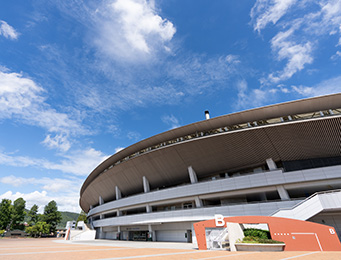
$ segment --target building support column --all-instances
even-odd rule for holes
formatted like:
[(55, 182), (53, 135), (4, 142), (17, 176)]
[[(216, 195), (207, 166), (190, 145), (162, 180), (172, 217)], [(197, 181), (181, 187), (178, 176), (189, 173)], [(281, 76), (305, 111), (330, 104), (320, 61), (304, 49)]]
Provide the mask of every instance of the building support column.
[(117, 226), (117, 235), (116, 239), (119, 240), (121, 240), (121, 230), (120, 226)]
[(290, 200), (290, 197), (287, 191), (284, 187), (283, 185), (278, 185), (277, 187), (276, 185), (277, 191), (282, 201), (283, 200)]
[[(99, 239), (103, 239), (104, 237), (103, 227), (100, 227), (99, 230)], [(100, 214), (100, 219), (104, 219), (104, 218), (103, 214)]]
[(105, 204), (104, 203), (104, 201), (102, 197), (100, 195), (99, 198), (99, 205)]
[(144, 175), (143, 177), (143, 185), (144, 191), (145, 193), (150, 192), (150, 185), (148, 180)]
[(146, 206), (146, 212), (148, 213), (152, 212), (152, 208), (148, 203)]
[(122, 216), (122, 212), (119, 210), (115, 211), (117, 212), (117, 217)]
[(188, 169), (189, 176), (190, 178), (191, 184), (197, 183), (198, 181), (198, 179), (196, 173), (192, 167), (193, 166), (189, 166)]
[(120, 190), (117, 185), (116, 187), (115, 185), (115, 188), (116, 200), (121, 199), (122, 195)]
[(278, 169), (277, 168), (277, 167), (275, 163), (272, 158), (268, 158), (267, 160), (266, 158), (266, 163), (270, 171)]
[[(150, 235), (153, 242), (157, 241), (156, 240), (156, 232), (154, 231), (153, 230), (151, 225), (149, 223), (148, 227), (149, 237)], [(150, 237), (147, 238), (149, 239)]]
[(203, 203), (201, 199), (197, 196), (195, 198), (195, 202), (196, 208), (200, 208), (203, 207)]

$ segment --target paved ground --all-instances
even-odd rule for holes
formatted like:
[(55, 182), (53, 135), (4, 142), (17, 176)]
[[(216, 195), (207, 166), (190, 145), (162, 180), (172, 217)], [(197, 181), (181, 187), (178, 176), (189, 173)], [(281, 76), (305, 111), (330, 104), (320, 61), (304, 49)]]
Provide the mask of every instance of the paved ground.
[(82, 242), (72, 242), (47, 238), (41, 239), (33, 239), (29, 238), (21, 239), (0, 239), (0, 260), (12, 260), (29, 259), (38, 260), (47, 259), (52, 260), (57, 259), (70, 260), (82, 260), (93, 259), (104, 260), (133, 259), (172, 260), (185, 259), (201, 260), (246, 259), (264, 260), (269, 259), (273, 260), (280, 259), (284, 260), (295, 259), (299, 260), (316, 259), (337, 260), (341, 259), (341, 252), (240, 252), (214, 251), (201, 251), (194, 249), (189, 244), (175, 243), (126, 242), (124, 241), (105, 241), (105, 240)]

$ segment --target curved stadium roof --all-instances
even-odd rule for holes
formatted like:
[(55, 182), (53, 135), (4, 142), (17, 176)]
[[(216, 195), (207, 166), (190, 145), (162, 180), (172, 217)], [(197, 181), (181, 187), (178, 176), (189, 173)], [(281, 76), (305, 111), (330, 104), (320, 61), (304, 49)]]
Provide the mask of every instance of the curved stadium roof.
[(86, 213), (91, 205), (96, 205), (100, 196), (106, 201), (114, 199), (115, 195), (115, 186), (119, 187), (123, 195), (130, 195), (143, 192), (142, 176), (146, 176), (152, 188), (175, 185), (189, 182), (187, 167), (192, 166), (200, 178), (219, 171), (233, 171), (262, 164), (267, 158), (271, 158), (275, 161), (282, 161), (335, 156), (340, 156), (341, 120), (341, 94), (330, 95), (278, 104), (240, 112), (221, 116), (180, 127), (154, 136), (141, 141), (113, 155), (102, 163), (88, 176), (81, 189), (80, 205)]

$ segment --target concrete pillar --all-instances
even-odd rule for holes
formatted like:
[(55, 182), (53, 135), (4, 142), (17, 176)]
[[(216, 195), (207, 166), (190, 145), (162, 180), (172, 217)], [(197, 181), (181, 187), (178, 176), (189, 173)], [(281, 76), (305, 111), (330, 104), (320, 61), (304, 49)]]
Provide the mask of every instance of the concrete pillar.
[(117, 217), (122, 216), (122, 212), (119, 210), (117, 210)]
[(104, 203), (104, 201), (102, 197), (100, 195), (99, 198), (99, 205), (105, 204)]
[(156, 232), (154, 231), (153, 230), (151, 225), (149, 223), (148, 227), (148, 231), (150, 235), (151, 233), (152, 239), (152, 241), (155, 242), (156, 240)]
[(191, 184), (199, 182), (198, 181), (197, 176), (193, 168), (191, 167), (193, 166), (189, 166), (188, 169), (189, 176), (190, 178)]
[(283, 200), (290, 200), (290, 197), (287, 191), (284, 187), (283, 185), (278, 185), (280, 186), (276, 186), (277, 190), (278, 193), (282, 201)]
[(229, 236), (230, 250), (231, 251), (237, 251), (235, 245), (236, 241), (239, 239), (243, 239), (244, 235), (243, 230), (240, 224), (238, 223), (226, 223), (227, 228)]
[(120, 226), (117, 226), (117, 240), (120, 240), (121, 238), (121, 234), (120, 236), (121, 230)]
[(272, 158), (268, 158), (267, 160), (266, 158), (267, 167), (268, 165), (269, 170), (276, 170), (277, 168), (276, 164), (275, 163)]
[(143, 177), (143, 184), (144, 192), (146, 193), (150, 191), (150, 185), (148, 180), (144, 175)]
[(203, 203), (201, 199), (197, 196), (195, 198), (195, 202), (196, 208), (198, 208), (203, 207)]
[(119, 190), (118, 186), (115, 186), (116, 200), (121, 199), (122, 195), (121, 194), (120, 188)]
[(146, 212), (148, 213), (152, 212), (152, 208), (148, 203), (146, 206)]
[(99, 239), (103, 239), (104, 237), (103, 227), (100, 227), (99, 230)]

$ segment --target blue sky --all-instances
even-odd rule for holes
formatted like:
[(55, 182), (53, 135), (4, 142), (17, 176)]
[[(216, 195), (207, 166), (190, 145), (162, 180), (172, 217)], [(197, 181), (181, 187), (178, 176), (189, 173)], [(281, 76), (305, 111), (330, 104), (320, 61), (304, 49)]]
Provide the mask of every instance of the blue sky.
[(164, 0), (156, 1), (134, 0), (97, 0), (91, 1), (69, 0), (52, 1), (32, 0), (3, 0), (0, 9), (0, 198), (16, 199), (23, 196), (29, 209), (35, 202), (42, 209), (52, 199), (56, 200), (60, 210), (79, 212), (79, 190), (87, 175), (104, 159), (123, 148), (143, 139), (167, 130), (204, 119), (204, 110), (208, 109), (212, 117), (265, 105), (333, 93), (341, 92), (341, 0), (260, 0), (254, 1), (226, 0)]

